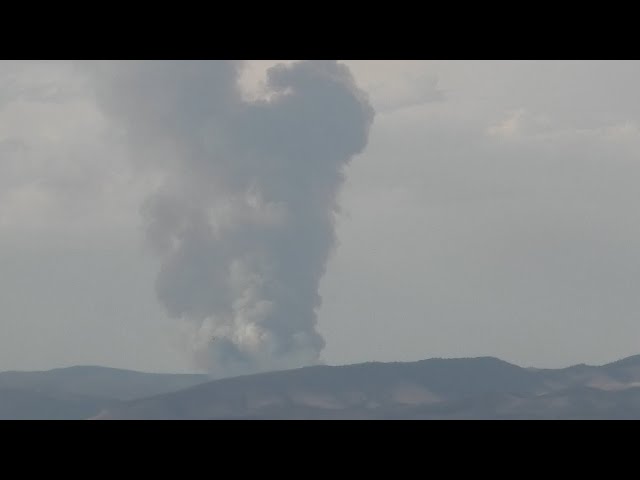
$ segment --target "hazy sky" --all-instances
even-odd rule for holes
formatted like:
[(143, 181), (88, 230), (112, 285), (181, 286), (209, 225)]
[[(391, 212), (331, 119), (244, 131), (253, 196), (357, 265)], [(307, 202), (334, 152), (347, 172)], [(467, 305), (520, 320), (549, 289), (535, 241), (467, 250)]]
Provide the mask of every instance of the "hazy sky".
[[(322, 356), (329, 364), (488, 355), (526, 366), (563, 366), (575, 363), (602, 363), (640, 352), (640, 209), (640, 92), (640, 62), (344, 61), (376, 110), (366, 149), (349, 164), (337, 224), (338, 245), (322, 281), (318, 328), (327, 343)], [(26, 62), (0, 61), (0, 369), (40, 369), (79, 364), (95, 364), (152, 371), (185, 371), (191, 368), (180, 323), (168, 318), (155, 297), (154, 284), (160, 261), (144, 245), (140, 207), (160, 179), (138, 165), (122, 139), (120, 126), (101, 111), (83, 65), (66, 62)], [(250, 62), (241, 79), (248, 96), (258, 91), (271, 61)]]

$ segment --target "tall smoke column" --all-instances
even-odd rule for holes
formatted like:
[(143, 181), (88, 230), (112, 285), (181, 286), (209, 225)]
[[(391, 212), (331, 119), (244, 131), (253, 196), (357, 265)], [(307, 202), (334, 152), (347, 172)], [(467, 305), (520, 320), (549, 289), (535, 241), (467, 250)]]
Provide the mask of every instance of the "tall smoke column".
[(356, 86), (347, 67), (334, 61), (308, 61), (272, 67), (267, 73), (268, 97), (250, 102), (243, 98), (238, 82), (243, 63), (228, 61), (148, 61), (140, 62), (97, 62), (83, 65), (90, 71), (98, 100), (104, 112), (125, 132), (131, 153), (144, 166), (161, 171), (164, 181), (142, 207), (148, 241), (163, 260), (156, 284), (158, 298), (170, 316), (192, 325), (194, 355), (200, 365), (217, 377), (302, 366), (318, 362), (325, 342), (316, 329), (316, 313), (321, 301), (317, 290), (335, 241), (334, 216), (337, 208), (336, 197), (344, 178), (343, 169), (350, 159), (365, 148), (374, 113), (364, 94)]

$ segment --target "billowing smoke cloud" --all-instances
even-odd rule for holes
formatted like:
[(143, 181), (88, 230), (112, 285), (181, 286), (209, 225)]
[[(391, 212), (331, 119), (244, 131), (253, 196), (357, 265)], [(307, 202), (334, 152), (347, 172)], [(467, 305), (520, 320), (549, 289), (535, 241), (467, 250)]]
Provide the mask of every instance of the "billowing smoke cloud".
[(316, 330), (316, 313), (321, 301), (317, 290), (335, 241), (334, 220), (337, 193), (343, 182), (343, 168), (353, 156), (364, 150), (374, 113), (364, 94), (357, 88), (347, 67), (334, 61), (299, 62), (270, 68), (267, 78), (268, 96), (258, 101), (244, 101), (238, 82), (243, 63), (227, 61), (149, 61), (141, 62), (99, 62), (83, 66), (90, 71), (101, 108), (125, 134), (133, 156), (146, 167), (157, 168), (164, 175), (161, 185), (142, 207), (148, 241), (163, 261), (156, 283), (157, 295), (170, 316), (193, 326), (193, 347), (197, 361), (217, 377), (283, 368), (291, 368), (318, 362), (325, 342)]

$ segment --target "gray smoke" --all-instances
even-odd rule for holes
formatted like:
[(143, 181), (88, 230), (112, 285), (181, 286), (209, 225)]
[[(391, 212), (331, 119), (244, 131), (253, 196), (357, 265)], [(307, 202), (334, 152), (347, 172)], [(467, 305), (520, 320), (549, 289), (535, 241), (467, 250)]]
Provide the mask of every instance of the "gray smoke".
[(321, 301), (317, 290), (335, 241), (334, 222), (337, 194), (343, 182), (345, 164), (365, 147), (374, 112), (363, 93), (356, 86), (347, 67), (334, 61), (308, 61), (272, 67), (267, 75), (268, 98), (250, 102), (245, 100), (237, 83), (243, 62), (221, 61), (148, 61), (140, 62), (98, 62), (82, 66), (90, 71), (98, 100), (104, 112), (120, 127), (137, 162), (162, 172), (162, 184), (142, 207), (148, 241), (163, 261), (156, 283), (157, 296), (170, 316), (192, 325), (192, 346), (198, 363), (216, 377), (317, 364), (325, 342), (316, 329), (316, 313)]

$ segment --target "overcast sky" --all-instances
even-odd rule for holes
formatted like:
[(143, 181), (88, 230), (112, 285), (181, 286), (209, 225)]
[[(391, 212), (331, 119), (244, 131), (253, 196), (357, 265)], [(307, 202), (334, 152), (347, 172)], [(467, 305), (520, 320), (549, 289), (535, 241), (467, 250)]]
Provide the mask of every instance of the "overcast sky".
[[(344, 61), (376, 111), (365, 150), (348, 165), (337, 221), (337, 246), (321, 283), (318, 328), (326, 343), (322, 356), (328, 364), (469, 356), (496, 356), (522, 366), (556, 367), (579, 363), (597, 364), (640, 353), (640, 188), (640, 62), (528, 61)], [(155, 296), (154, 284), (160, 263), (144, 243), (140, 206), (160, 180), (134, 160), (135, 153), (122, 142), (117, 122), (102, 111), (84, 66), (68, 62), (4, 62), (0, 63), (0, 369), (43, 369), (80, 364), (94, 364), (151, 371), (187, 371), (193, 368), (180, 323), (169, 318)], [(250, 61), (240, 81), (248, 97), (259, 92), (266, 68), (278, 62)]]

